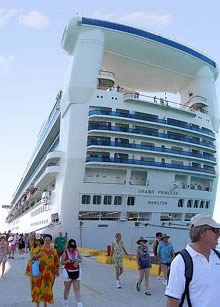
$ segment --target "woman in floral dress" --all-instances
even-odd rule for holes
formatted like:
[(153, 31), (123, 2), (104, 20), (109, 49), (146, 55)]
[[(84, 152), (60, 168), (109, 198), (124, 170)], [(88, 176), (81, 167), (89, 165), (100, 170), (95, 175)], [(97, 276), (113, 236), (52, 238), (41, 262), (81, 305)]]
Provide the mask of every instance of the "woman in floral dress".
[[(26, 275), (30, 277), (31, 285), (32, 302), (36, 302), (36, 307), (40, 307), (40, 302), (44, 302), (44, 307), (46, 307), (47, 303), (52, 304), (54, 303), (53, 294), (52, 290), (56, 276), (60, 275), (59, 274), (59, 258), (55, 249), (51, 247), (52, 237), (51, 235), (44, 235), (44, 245), (39, 246), (34, 249), (33, 255), (29, 261), (26, 270)], [(31, 276), (31, 272), (32, 268), (31, 266), (33, 260), (38, 260), (40, 263), (40, 277), (35, 277)]]
[(121, 236), (122, 237), (120, 233), (116, 233), (115, 237), (116, 241), (112, 243), (111, 255), (112, 259), (112, 263), (114, 264), (115, 270), (116, 286), (117, 288), (121, 288), (121, 286), (119, 278), (122, 274), (123, 272), (123, 258), (124, 254), (126, 254), (130, 260), (131, 260), (124, 246), (124, 244), (121, 240)]

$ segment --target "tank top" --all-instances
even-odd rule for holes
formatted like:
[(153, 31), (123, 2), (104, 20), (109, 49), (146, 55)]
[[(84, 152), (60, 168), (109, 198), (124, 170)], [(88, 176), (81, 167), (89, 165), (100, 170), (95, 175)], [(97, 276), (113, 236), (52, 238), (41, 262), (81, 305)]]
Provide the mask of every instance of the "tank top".
[(149, 255), (147, 246), (138, 246), (138, 257), (139, 261), (147, 261), (145, 260), (149, 261)]
[[(73, 254), (69, 252), (68, 248), (65, 253), (65, 261), (68, 260), (77, 259), (79, 255), (78, 251), (76, 249)], [(76, 271), (80, 269), (80, 268), (79, 264), (74, 262), (70, 262), (70, 263), (65, 264), (64, 268), (71, 271)]]

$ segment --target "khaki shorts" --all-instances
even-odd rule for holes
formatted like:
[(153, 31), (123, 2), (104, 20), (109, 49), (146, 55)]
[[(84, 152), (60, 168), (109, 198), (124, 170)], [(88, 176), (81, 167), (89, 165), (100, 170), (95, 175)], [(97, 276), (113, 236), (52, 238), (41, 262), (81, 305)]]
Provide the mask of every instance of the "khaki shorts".
[(8, 257), (6, 256), (8, 255), (2, 255), (4, 256), (0, 256), (0, 266), (2, 262), (7, 262)]

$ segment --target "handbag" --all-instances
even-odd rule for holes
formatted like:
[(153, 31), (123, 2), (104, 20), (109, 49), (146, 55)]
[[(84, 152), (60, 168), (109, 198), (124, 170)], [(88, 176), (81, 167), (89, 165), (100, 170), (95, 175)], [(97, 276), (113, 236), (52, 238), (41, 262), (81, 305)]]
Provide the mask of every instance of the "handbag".
[(36, 260), (32, 261), (32, 276), (35, 277), (39, 277), (40, 275), (40, 262)]

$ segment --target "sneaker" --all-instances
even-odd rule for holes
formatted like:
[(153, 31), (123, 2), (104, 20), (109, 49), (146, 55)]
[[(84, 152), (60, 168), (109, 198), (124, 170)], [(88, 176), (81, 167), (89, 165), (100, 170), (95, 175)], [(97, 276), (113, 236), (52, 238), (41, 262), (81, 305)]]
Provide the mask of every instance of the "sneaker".
[(121, 288), (120, 281), (118, 280), (116, 280), (116, 286), (119, 290)]
[(78, 306), (77, 304), (78, 307), (83, 307), (83, 306), (82, 302), (78, 302)]
[(140, 291), (140, 285), (138, 281), (136, 285), (136, 290), (139, 291)]
[(151, 294), (150, 290), (149, 289), (145, 291), (145, 295), (146, 295), (150, 296)]
[(63, 305), (64, 307), (68, 307), (69, 306), (68, 301), (64, 301)]

